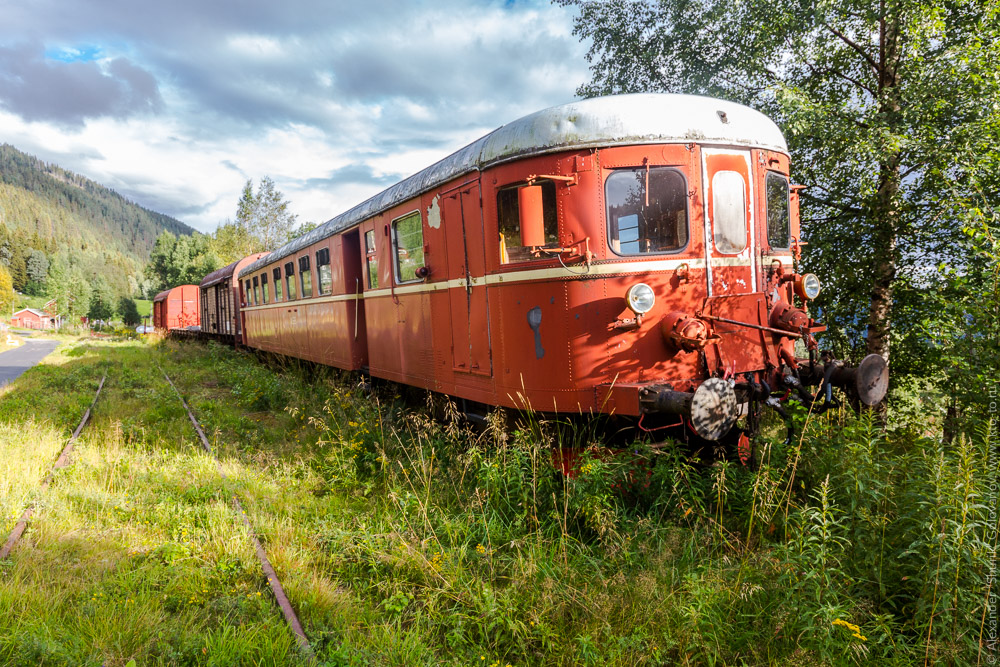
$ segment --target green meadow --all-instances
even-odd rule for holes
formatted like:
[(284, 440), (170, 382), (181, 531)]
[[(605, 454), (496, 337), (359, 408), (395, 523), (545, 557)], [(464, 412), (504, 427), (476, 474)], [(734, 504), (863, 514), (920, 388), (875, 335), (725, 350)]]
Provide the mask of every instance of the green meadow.
[[(797, 438), (786, 444), (780, 423), (771, 424), (758, 444), (756, 470), (726, 461), (697, 461), (682, 444), (636, 444), (623, 452), (602, 448), (595, 424), (533, 415), (492, 415), (485, 429), (471, 430), (444, 400), (334, 371), (241, 353), (215, 344), (69, 339), (55, 353), (0, 394), (0, 539), (5, 537), (28, 502), (37, 507), (27, 534), (0, 568), (0, 665), (297, 665), (306, 662), (277, 607), (231, 499), (238, 496), (293, 603), (319, 665), (707, 665), (978, 664), (984, 659), (990, 544), (988, 488), (998, 471), (988, 457), (986, 428), (972, 424), (947, 445), (925, 420), (899, 415), (887, 420), (835, 410), (819, 416), (796, 410)], [(107, 374), (106, 385), (72, 458), (44, 494), (37, 488)], [(198, 417), (228, 476), (221, 479), (162, 372), (168, 373)], [(564, 476), (553, 467), (553, 449), (566, 445), (583, 453), (575, 476)]]

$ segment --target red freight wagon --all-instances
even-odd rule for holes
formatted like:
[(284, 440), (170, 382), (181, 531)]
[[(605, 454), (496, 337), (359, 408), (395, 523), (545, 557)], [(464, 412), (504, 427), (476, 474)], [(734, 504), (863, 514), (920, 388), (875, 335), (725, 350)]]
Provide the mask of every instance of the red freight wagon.
[(226, 342), (241, 341), (240, 292), (238, 278), (235, 278), (245, 266), (267, 254), (257, 252), (207, 275), (199, 284), (201, 327), (203, 333)]
[(198, 285), (182, 285), (162, 292), (156, 295), (153, 302), (153, 326), (157, 329), (183, 329), (199, 326), (200, 321), (198, 307)]
[(817, 277), (794, 272), (799, 252), (798, 188), (789, 183), (789, 155), (783, 135), (773, 121), (744, 106), (704, 97), (646, 94), (584, 100), (538, 112), (504, 126), (241, 269), (245, 343), (252, 347), (349, 369), (368, 369), (372, 375), (484, 404), (560, 412), (609, 412), (648, 420), (646, 425), (686, 422), (698, 435), (715, 440), (730, 431), (740, 413), (778, 405), (776, 396), (813, 384), (852, 386), (864, 403), (878, 402), (886, 391), (887, 373), (882, 358), (866, 359), (859, 371), (820, 354), (813, 335), (825, 329), (808, 314), (808, 302), (820, 292)]

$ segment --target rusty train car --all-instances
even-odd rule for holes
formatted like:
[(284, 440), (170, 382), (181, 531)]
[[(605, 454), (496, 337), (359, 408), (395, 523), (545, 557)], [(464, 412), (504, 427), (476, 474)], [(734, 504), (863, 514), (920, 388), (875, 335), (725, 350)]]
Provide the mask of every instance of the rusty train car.
[(738, 417), (770, 405), (780, 410), (779, 396), (794, 391), (804, 399), (842, 385), (867, 405), (879, 402), (887, 391), (887, 368), (880, 357), (870, 357), (854, 368), (820, 352), (814, 336), (825, 328), (812, 318), (807, 304), (820, 293), (819, 279), (794, 271), (801, 248), (797, 186), (791, 184), (788, 148), (778, 126), (755, 110), (721, 100), (684, 95), (644, 94), (590, 99), (550, 108), (511, 122), (269, 254), (227, 268), (239, 291), (239, 342), (249, 347), (351, 370), (449, 395), (468, 403), (561, 413), (612, 413), (652, 425), (678, 421), (709, 441), (730, 434)]
[(199, 307), (202, 332), (203, 336), (231, 344), (242, 342), (241, 293), (238, 278), (239, 271), (250, 263), (264, 256), (267, 253), (255, 253), (208, 274), (199, 285)]
[(154, 297), (152, 312), (153, 325), (155, 329), (168, 331), (173, 330), (184, 330), (194, 327), (198, 327), (200, 323), (200, 315), (198, 307), (198, 285), (181, 285), (161, 292)]

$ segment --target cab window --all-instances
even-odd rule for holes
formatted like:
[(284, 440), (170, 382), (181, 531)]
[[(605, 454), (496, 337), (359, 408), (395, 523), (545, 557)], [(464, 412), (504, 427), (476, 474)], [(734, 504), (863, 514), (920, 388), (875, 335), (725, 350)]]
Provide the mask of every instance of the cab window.
[(689, 239), (687, 204), (687, 186), (684, 176), (679, 170), (669, 167), (642, 167), (616, 170), (608, 177), (605, 185), (610, 248), (618, 255), (631, 255), (676, 252), (685, 247)]
[(774, 249), (787, 249), (790, 245), (789, 185), (786, 177), (775, 172), (768, 172), (766, 179), (766, 191), (768, 238), (769, 245)]
[(419, 212), (413, 212), (392, 222), (392, 237), (395, 253), (395, 264), (396, 278), (398, 283), (414, 282), (422, 279), (417, 275), (417, 270), (425, 266), (423, 247), (422, 219)]
[[(533, 254), (530, 248), (521, 245), (518, 190), (528, 184), (522, 183), (506, 187), (498, 191), (497, 198), (500, 257), (501, 263), (512, 263), (552, 257), (551, 255)], [(555, 185), (553, 181), (541, 180), (533, 183), (542, 187), (543, 219), (543, 226), (546, 244), (545, 248), (558, 248), (558, 229)]]
[(718, 252), (725, 254), (737, 254), (746, 248), (747, 240), (747, 213), (744, 175), (734, 171), (719, 171), (712, 177), (713, 227), (714, 244)]

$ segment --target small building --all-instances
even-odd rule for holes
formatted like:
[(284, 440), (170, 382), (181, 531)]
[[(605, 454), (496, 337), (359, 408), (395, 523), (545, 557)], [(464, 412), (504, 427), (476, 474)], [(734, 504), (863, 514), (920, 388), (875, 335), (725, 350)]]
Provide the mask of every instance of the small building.
[(45, 312), (31, 308), (25, 308), (13, 314), (11, 321), (11, 326), (16, 327), (41, 330), (55, 328), (57, 324), (57, 318)]

